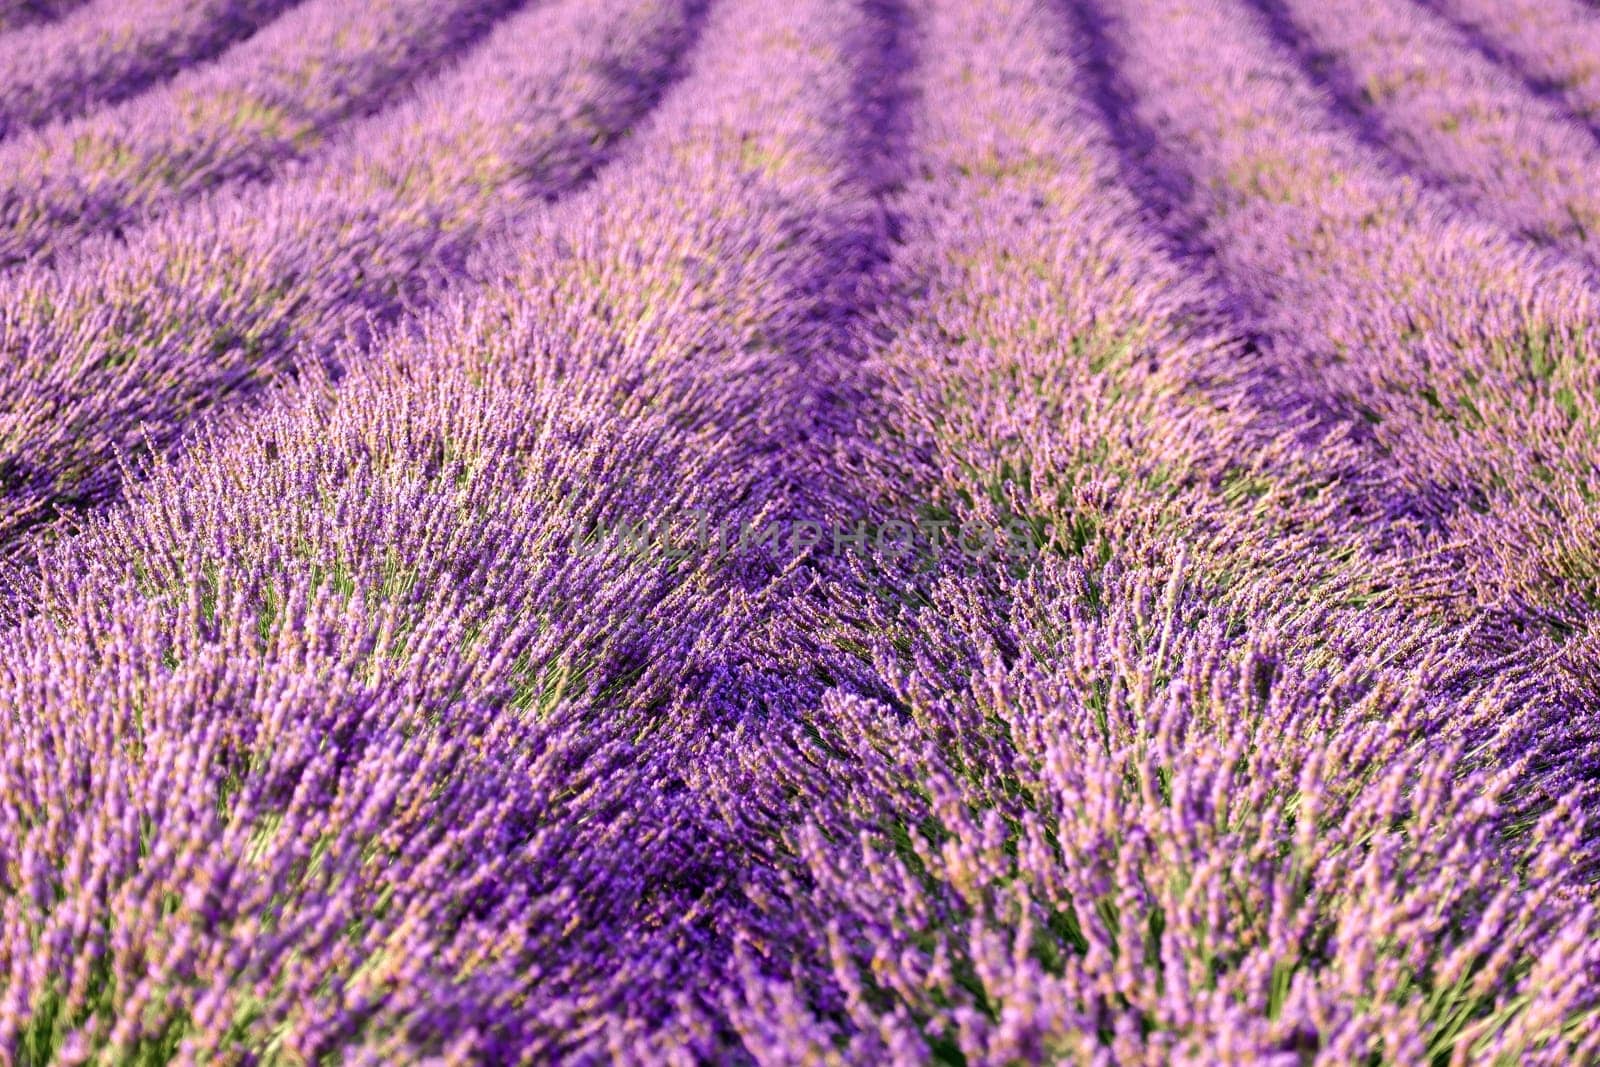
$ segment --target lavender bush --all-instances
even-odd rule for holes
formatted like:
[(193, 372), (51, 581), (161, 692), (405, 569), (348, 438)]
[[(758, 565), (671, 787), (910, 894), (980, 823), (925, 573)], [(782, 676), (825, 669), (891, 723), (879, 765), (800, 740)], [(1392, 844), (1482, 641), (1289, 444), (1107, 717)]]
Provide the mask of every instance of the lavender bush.
[(4, 1063), (1579, 1063), (1600, 1061), (1600, 720), (1600, 460), (1588, 55), (1600, 14), (1582, 5), (1264, 0), (623, 0), (279, 5), (254, 34), (215, 5), (155, 5), (110, 47), (88, 46), (111, 4), (0, 6), (0, 49), (46, 57), (0, 79), (0, 102), (56, 92), (0, 156), (0, 1056)]
[(91, 0), (57, 21), (22, 28), (4, 41), (8, 65), (0, 77), (0, 136), (82, 113), (99, 103), (131, 97), (174, 74), (186, 65), (216, 56), (235, 42), (244, 39), (290, 7), (293, 0)]
[(163, 87), (71, 122), (58, 122), (0, 148), (6, 177), (0, 185), (0, 261), (7, 265), (63, 254), (86, 235), (129, 228), (171, 205), (233, 181), (272, 178), (333, 144), (360, 144), (366, 139), (333, 137), (341, 124), (410, 98), (406, 85), (477, 41), (512, 5), (394, 1), (351, 6), (334, 0), (312, 0), (297, 7), (215, 63), (193, 67)]

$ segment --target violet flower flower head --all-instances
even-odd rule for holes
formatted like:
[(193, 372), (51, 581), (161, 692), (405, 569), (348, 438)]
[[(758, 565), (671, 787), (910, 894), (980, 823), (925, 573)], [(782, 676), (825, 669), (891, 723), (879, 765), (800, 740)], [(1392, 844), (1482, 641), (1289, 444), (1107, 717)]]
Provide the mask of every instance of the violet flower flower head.
[(1600, 1061), (1600, 406), (1597, 260), (1600, 15), (1590, 4), (1425, 0), (606, 0), (211, 3), (0, 0), (0, 1063), (1565, 1064)]

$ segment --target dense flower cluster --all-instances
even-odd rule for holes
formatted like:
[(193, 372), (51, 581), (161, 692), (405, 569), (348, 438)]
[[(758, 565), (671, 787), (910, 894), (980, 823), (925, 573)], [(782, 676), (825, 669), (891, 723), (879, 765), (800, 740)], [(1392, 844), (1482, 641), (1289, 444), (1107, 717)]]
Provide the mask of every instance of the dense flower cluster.
[(1600, 14), (1583, 5), (1465, 0), (610, 0), (0, 4), (0, 682), (0, 1063), (1579, 1063), (1600, 1060), (1600, 414), (1596, 68)]
[(185, 65), (215, 57), (233, 43), (245, 38), (292, 6), (294, 0), (128, 0), (110, 4), (102, 1), (86, 3), (59, 20), (21, 29), (7, 41), (8, 61), (0, 79), (0, 137), (81, 113), (101, 102), (124, 99), (180, 71)]

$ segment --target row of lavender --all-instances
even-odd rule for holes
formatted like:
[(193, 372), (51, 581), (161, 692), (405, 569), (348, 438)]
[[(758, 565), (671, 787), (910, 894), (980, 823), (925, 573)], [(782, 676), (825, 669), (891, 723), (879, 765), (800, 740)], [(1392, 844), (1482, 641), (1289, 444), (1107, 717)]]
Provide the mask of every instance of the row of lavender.
[[(1600, 1056), (1600, 918), (1595, 912), (1594, 388), (1585, 62), (1600, 17), (1572, 7), (1567, 51), (1536, 48), (1524, 18), (1473, 0), (1385, 1), (1373, 17), (1297, 0), (834, 0), (464, 5), (305, 2), (218, 65), (6, 146), (9, 271), (0, 281), (0, 619), (0, 1056), (7, 1061), (692, 1062), (1581, 1062)], [(841, 529), (1030, 531), (1026, 552), (893, 551)], [(636, 552), (595, 534), (639, 522), (759, 532), (724, 551)], [(0, 39), (88, 26), (95, 4)], [(461, 53), (458, 63), (397, 105), (386, 98)]]
[[(220, 191), (184, 212), (151, 221), (123, 237), (90, 243), (61, 270), (27, 265), (0, 281), (6, 315), (0, 385), (10, 400), (0, 415), (0, 529), (8, 536), (116, 489), (116, 451), (167, 443), (200, 410), (260, 386), (299, 362), (323, 362), (340, 339), (369, 336), (374, 328), (438, 296), (481, 243), (516, 223), (516, 212), (583, 181), (654, 95), (656, 80), (672, 71), (697, 9), (681, 2), (637, 7), (572, 2), (535, 7), (509, 21), (456, 71), (403, 105), (364, 122), (321, 163), (285, 181)], [(543, 33), (584, 43), (528, 57), (526, 39)]]
[(124, 99), (196, 62), (216, 56), (232, 43), (250, 35), (292, 6), (293, 0), (153, 0), (111, 3), (93, 0), (62, 20), (23, 28), (3, 41), (7, 62), (0, 80), (0, 137), (87, 110), (100, 102)]
[(104, 108), (76, 120), (58, 121), (0, 146), (6, 179), (0, 189), (0, 262), (5, 266), (67, 255), (85, 236), (121, 230), (212, 189), (244, 179), (265, 180), (315, 158), (330, 143), (350, 136), (344, 125), (387, 106), (396, 92), (477, 41), (501, 17), (518, 7), (512, 3), (426, 3), (404, 0), (352, 5), (344, 0), (308, 0), (227, 54), (225, 62), (196, 68), (117, 107)]

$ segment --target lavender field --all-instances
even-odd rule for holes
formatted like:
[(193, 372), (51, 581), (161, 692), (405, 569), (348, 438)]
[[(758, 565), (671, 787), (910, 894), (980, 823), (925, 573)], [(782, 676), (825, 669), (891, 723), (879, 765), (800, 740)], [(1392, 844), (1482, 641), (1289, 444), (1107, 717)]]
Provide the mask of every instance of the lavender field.
[(1600, 5), (1579, 0), (0, 0), (0, 1064), (1389, 1064), (1600, 1065)]

